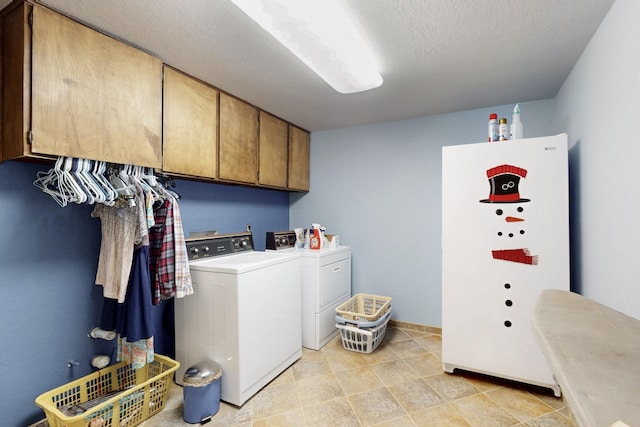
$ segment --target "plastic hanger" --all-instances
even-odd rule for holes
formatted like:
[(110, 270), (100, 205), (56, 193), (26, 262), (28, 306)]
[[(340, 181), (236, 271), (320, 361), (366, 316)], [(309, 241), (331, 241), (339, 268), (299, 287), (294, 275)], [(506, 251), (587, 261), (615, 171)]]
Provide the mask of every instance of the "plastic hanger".
[(81, 170), (83, 166), (82, 159), (75, 158), (71, 158), (71, 176), (74, 180), (78, 187), (86, 198), (83, 203), (94, 204), (96, 199), (95, 192), (93, 189), (83, 176)]
[(93, 194), (95, 203), (104, 203), (106, 200), (106, 194), (102, 187), (95, 179), (90, 172), (94, 163), (90, 160), (86, 159), (79, 159), (80, 167), (80, 174), (82, 178), (86, 184), (91, 190)]
[(80, 187), (72, 173), (73, 162), (73, 158), (67, 157), (64, 159), (62, 172), (63, 182), (68, 188), (71, 199), (69, 200), (78, 203), (85, 203), (87, 200), (87, 195), (85, 191)]
[(95, 161), (93, 169), (92, 174), (101, 185), (103, 189), (106, 193), (106, 198), (104, 204), (111, 206), (113, 206), (118, 196), (116, 191), (111, 184), (105, 175), (107, 170), (106, 163), (102, 161)]
[(38, 172), (34, 181), (33, 184), (39, 188), (45, 193), (49, 195), (62, 207), (66, 206), (68, 202), (65, 195), (60, 190), (59, 176), (57, 171), (62, 165), (63, 158), (59, 157), (55, 162), (55, 166), (46, 172)]

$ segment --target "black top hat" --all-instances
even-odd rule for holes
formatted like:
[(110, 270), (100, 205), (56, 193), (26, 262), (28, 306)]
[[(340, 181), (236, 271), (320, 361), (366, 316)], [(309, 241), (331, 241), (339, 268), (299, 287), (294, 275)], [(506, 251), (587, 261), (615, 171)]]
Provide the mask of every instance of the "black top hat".
[(520, 178), (525, 178), (527, 174), (527, 170), (519, 167), (504, 164), (487, 170), (487, 175), (491, 189), (491, 191), (488, 199), (479, 200), (483, 203), (514, 203), (529, 202), (530, 199), (520, 198), (519, 189), (518, 190)]

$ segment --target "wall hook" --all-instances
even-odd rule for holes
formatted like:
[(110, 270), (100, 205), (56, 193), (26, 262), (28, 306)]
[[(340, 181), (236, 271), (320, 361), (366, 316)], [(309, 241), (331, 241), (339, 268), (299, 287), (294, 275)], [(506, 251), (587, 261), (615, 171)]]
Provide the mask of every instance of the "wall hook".
[(75, 366), (79, 366), (80, 364), (80, 363), (72, 359), (66, 362), (68, 368), (73, 368)]
[(94, 339), (99, 338), (106, 340), (113, 340), (117, 334), (113, 331), (106, 331), (98, 327), (91, 329), (89, 336)]

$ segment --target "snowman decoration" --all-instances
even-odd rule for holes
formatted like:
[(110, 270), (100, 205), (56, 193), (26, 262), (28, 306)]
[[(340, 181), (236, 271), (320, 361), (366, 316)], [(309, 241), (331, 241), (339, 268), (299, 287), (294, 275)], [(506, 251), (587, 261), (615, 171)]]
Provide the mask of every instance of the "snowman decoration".
[[(501, 226), (497, 232), (497, 236), (510, 240), (526, 234), (526, 230), (522, 225), (525, 221), (525, 203), (531, 202), (526, 198), (521, 198), (519, 191), (519, 183), (522, 178), (526, 178), (527, 170), (513, 165), (503, 164), (487, 170), (487, 176), (490, 186), (490, 194), (488, 198), (480, 200), (481, 203), (496, 204), (495, 214), (499, 217)], [(499, 248), (492, 250), (492, 259), (531, 265), (538, 265), (538, 255), (532, 255), (527, 247), (509, 249)]]

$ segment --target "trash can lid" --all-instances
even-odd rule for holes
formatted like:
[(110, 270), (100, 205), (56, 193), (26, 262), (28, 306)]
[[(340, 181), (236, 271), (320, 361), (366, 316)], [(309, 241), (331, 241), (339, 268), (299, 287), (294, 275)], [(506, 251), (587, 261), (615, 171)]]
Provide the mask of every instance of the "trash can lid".
[(222, 371), (221, 367), (218, 363), (208, 360), (196, 364), (187, 369), (186, 370), (184, 376), (184, 384), (190, 386), (201, 387), (209, 384), (222, 376)]

